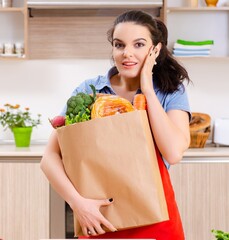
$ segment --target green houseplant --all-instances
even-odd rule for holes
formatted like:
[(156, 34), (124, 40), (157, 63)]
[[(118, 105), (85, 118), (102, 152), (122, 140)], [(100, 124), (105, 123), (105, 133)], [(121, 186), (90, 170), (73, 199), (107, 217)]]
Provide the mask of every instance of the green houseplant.
[(5, 130), (8, 128), (13, 132), (16, 146), (19, 147), (26, 147), (30, 146), (30, 141), (33, 127), (37, 126), (37, 125), (41, 124), (41, 119), (40, 121), (41, 114), (37, 114), (37, 118), (32, 118), (30, 111), (29, 113), (30, 108), (24, 108), (24, 110), (21, 109), (19, 104), (13, 105), (9, 104), (5, 104), (4, 107), (6, 108), (0, 108), (0, 122), (4, 129)]

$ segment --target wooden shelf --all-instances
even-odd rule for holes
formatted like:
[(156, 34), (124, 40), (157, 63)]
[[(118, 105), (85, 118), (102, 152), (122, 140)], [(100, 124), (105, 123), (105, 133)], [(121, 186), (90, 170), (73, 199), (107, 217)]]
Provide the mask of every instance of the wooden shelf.
[(12, 7), (8, 8), (0, 8), (0, 12), (22, 12), (23, 13), (24, 12), (24, 8), (22, 7)]
[(5, 60), (12, 61), (19, 61), (27, 59), (24, 57), (0, 57), (0, 61), (7, 61)]
[(85, 9), (92, 9), (113, 8), (119, 8), (117, 9), (124, 8), (149, 8), (162, 7), (162, 2), (160, 1), (151, 1), (153, 2), (147, 1), (136, 2), (128, 1), (108, 1), (110, 2), (104, 1), (73, 1), (57, 2), (59, 1), (53, 2), (47, 1), (43, 2), (37, 1), (28, 1), (28, 4), (27, 2), (29, 8), (46, 9), (66, 9), (70, 8)]
[(168, 14), (170, 12), (176, 12), (191, 11), (229, 11), (229, 7), (168, 7), (167, 10)]

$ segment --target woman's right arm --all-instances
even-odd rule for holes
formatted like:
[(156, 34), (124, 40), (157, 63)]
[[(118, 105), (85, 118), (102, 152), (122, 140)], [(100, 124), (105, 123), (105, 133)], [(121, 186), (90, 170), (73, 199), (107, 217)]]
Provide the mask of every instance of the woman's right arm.
[(53, 188), (70, 206), (76, 214), (79, 222), (82, 228), (84, 235), (88, 236), (88, 229), (94, 235), (101, 234), (105, 233), (101, 226), (102, 225), (106, 226), (110, 231), (116, 231), (113, 225), (105, 219), (99, 210), (101, 206), (107, 206), (112, 203), (108, 199), (102, 200), (96, 200), (83, 198), (77, 191), (67, 176), (65, 172), (61, 156), (61, 154), (56, 131), (54, 130), (51, 135), (43, 156), (40, 165), (42, 170), (45, 174)]
[(80, 196), (77, 192), (74, 187), (69, 180), (64, 170), (63, 164), (62, 162), (60, 150), (58, 142), (57, 137), (56, 131), (54, 130), (51, 135), (40, 164), (42, 170), (45, 174), (49, 181), (52, 186), (59, 195), (71, 205), (75, 200), (76, 202), (79, 197), (80, 199)]

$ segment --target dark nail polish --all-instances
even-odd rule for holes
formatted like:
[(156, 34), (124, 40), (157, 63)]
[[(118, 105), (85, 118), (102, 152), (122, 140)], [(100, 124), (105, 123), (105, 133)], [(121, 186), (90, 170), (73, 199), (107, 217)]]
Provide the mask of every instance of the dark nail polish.
[(109, 201), (112, 202), (113, 202), (113, 198), (110, 198)]

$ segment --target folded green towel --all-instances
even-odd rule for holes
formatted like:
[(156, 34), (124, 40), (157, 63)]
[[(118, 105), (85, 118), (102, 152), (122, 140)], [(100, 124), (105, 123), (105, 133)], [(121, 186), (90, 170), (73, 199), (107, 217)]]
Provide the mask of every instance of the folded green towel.
[(184, 45), (191, 45), (196, 46), (209, 45), (213, 45), (214, 43), (214, 41), (213, 40), (197, 41), (190, 41), (179, 39), (178, 38), (177, 43)]

